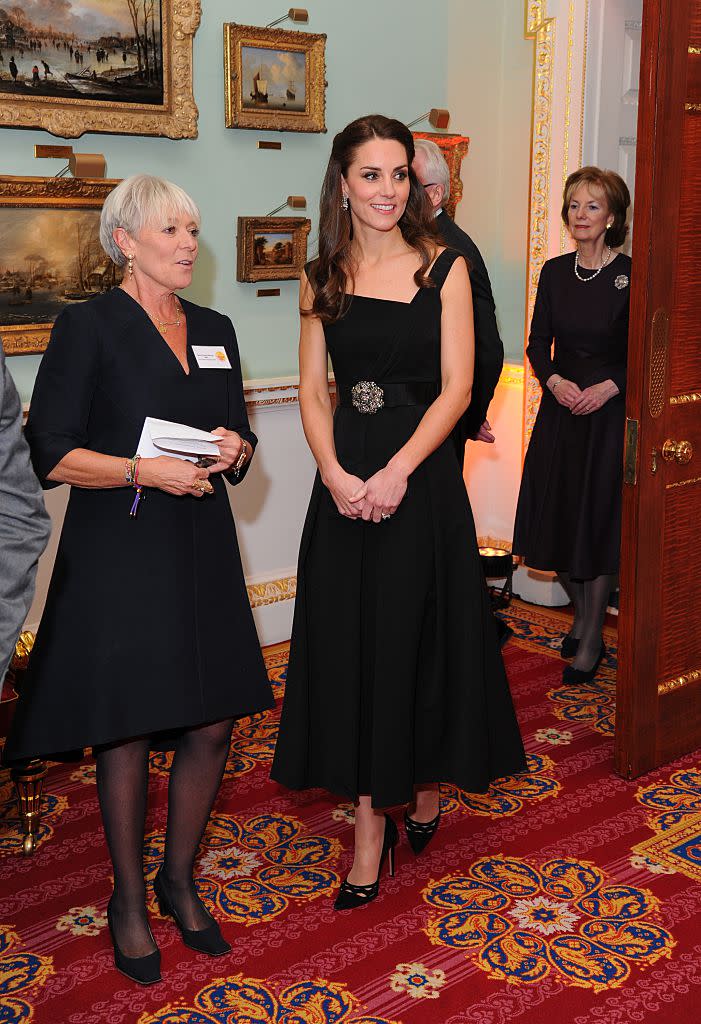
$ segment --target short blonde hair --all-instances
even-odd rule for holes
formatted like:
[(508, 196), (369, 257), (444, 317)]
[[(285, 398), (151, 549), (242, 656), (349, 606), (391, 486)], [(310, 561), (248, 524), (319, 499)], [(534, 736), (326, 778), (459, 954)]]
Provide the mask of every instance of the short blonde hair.
[(126, 259), (113, 237), (114, 231), (120, 227), (135, 237), (143, 227), (176, 215), (186, 214), (199, 226), (201, 219), (200, 212), (194, 201), (182, 188), (162, 178), (144, 174), (137, 174), (124, 179), (108, 196), (102, 208), (100, 222), (100, 239), (103, 249), (117, 266), (125, 266)]
[(605, 243), (612, 247), (618, 247), (623, 244), (628, 234), (627, 213), (631, 200), (628, 188), (624, 180), (615, 171), (603, 170), (594, 166), (585, 166), (569, 175), (566, 182), (563, 195), (562, 218), (565, 226), (569, 227), (568, 213), (571, 200), (574, 193), (582, 184), (593, 187), (604, 194), (613, 222), (605, 234)]

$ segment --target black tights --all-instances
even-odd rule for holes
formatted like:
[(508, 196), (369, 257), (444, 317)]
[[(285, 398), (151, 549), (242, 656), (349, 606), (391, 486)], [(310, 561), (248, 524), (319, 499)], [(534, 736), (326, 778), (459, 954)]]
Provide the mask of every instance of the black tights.
[(616, 578), (615, 574), (603, 574), (589, 580), (582, 581), (572, 580), (568, 573), (558, 572), (558, 578), (566, 591), (574, 608), (574, 621), (569, 635), (580, 640), (578, 652), (573, 662), (573, 667), (585, 671), (591, 668), (598, 657), (602, 644), (603, 627), (609, 595), (615, 584)]
[[(110, 903), (116, 940), (126, 956), (145, 956), (155, 948), (148, 924), (145, 906), (146, 898), (143, 870), (143, 850), (148, 784), (148, 740), (141, 738), (96, 750), (97, 785), (104, 830), (114, 872), (114, 892)], [(196, 892), (193, 877), (194, 860), (222, 779), (229, 748), (233, 720), (226, 720), (188, 730), (178, 739), (170, 775), (168, 797), (168, 815), (163, 868), (172, 901), (184, 926), (191, 929), (205, 929), (211, 920)]]

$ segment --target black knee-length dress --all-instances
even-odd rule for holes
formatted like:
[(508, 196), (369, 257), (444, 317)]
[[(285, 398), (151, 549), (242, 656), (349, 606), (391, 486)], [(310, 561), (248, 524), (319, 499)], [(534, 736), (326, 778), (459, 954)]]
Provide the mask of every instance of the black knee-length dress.
[[(148, 489), (135, 519), (129, 516), (134, 490), (72, 487), (43, 616), (4, 753), (6, 763), (42, 755), (75, 756), (81, 749), (137, 736), (154, 735), (261, 710), (273, 703), (248, 600), (229, 500), (221, 473), (211, 477), (215, 493), (198, 498)], [(42, 482), (68, 452), (81, 447), (108, 455), (128, 457), (135, 452), (146, 415), (210, 430), (220, 425), (235, 430), (255, 446), (246, 413), (235, 333), (229, 318), (181, 299), (187, 322), (188, 375), (140, 305), (119, 287), (103, 295), (65, 310), (56, 322), (37, 377), (27, 428), (34, 468)], [(222, 346), (232, 369), (200, 369), (191, 345)]]
[[(301, 542), (297, 593), (286, 691), (272, 777), (293, 789), (321, 787), (348, 799), (368, 793), (377, 808), (410, 801), (415, 783), (450, 782), (472, 792), (484, 792), (492, 779), (524, 770), (525, 756), (499, 649), (479, 557), (473, 519), (460, 468), (449, 438), (412, 473), (404, 498), (394, 516), (378, 524), (343, 518), (317, 473)], [(430, 274), (437, 287), (418, 290), (411, 303), (354, 296), (346, 316), (324, 328), (341, 402), (333, 419), (336, 455), (345, 470), (365, 480), (382, 468), (413, 434), (427, 408), (440, 391), (441, 286), (457, 254), (446, 250), (438, 258)], [(349, 403), (350, 388), (363, 379), (385, 386), (385, 405), (375, 413), (361, 413)]]
[[(547, 261), (541, 271), (527, 353), (544, 391), (526, 456), (515, 521), (513, 549), (531, 568), (568, 572), (573, 579), (584, 580), (618, 571), (620, 546), (626, 373), (631, 259), (621, 253), (598, 274), (580, 268), (581, 275), (593, 279), (581, 281), (574, 274), (573, 252)], [(573, 415), (567, 407), (560, 405), (545, 384), (554, 372), (584, 388), (611, 378), (620, 391), (597, 411), (587, 415)]]

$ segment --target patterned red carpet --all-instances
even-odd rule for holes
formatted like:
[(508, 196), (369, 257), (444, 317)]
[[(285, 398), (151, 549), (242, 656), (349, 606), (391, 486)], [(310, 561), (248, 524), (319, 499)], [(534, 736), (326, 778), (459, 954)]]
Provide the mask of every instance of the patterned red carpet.
[[(163, 954), (163, 982), (146, 990), (133, 985), (113, 969), (105, 916), (111, 878), (98, 817), (93, 765), (53, 766), (46, 781), (46, 808), (40, 844), (33, 858), (22, 857), (9, 785), (3, 775), (0, 877), (0, 1024), (320, 1024), (698, 1024), (701, 1014), (701, 755), (690, 756), (631, 784), (611, 774), (615, 636), (607, 636), (610, 654), (596, 686), (558, 690), (562, 663), (556, 654), (564, 617), (516, 603), (508, 617), (517, 634), (504, 653), (530, 760), (530, 775), (504, 779), (483, 797), (445, 788), (441, 829), (426, 852), (416, 859), (402, 836), (396, 878), (383, 877), (379, 899), (365, 909), (338, 914), (331, 909), (332, 894), (349, 865), (352, 809), (318, 792), (293, 796), (267, 780), (277, 721), (275, 712), (242, 722), (235, 735), (227, 774), (199, 862), (202, 890), (235, 950), (214, 961), (184, 948), (174, 927), (152, 908), (154, 933)], [(153, 758), (146, 856), (148, 879), (153, 879), (160, 858), (165, 824), (166, 768), (162, 756)], [(266, 652), (270, 674), (282, 695), (287, 651), (284, 645)]]

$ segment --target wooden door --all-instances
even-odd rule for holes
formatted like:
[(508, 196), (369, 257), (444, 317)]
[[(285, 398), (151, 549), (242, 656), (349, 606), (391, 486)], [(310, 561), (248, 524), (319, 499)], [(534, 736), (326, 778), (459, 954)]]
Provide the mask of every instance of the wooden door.
[(623, 521), (616, 742), (616, 770), (632, 778), (701, 745), (701, 9), (701, 0), (644, 0), (636, 181), (636, 227), (633, 250)]

